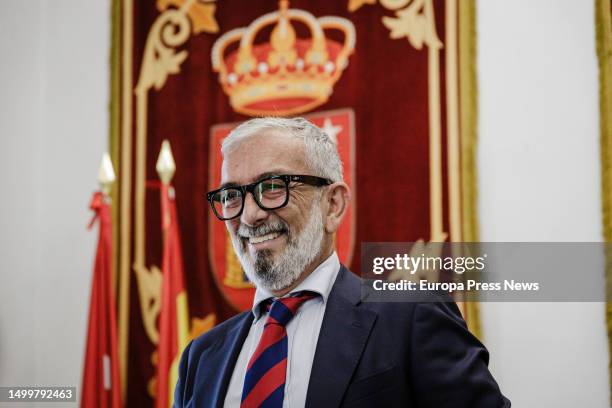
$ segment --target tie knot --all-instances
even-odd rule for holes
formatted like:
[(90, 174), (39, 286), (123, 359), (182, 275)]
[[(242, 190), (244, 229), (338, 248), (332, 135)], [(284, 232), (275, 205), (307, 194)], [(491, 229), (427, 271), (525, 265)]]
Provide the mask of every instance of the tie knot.
[(273, 301), (269, 310), (269, 315), (266, 324), (279, 324), (283, 326), (287, 325), (295, 315), (300, 306), (307, 301), (317, 296), (317, 293), (304, 291), (293, 294), (289, 297), (279, 298)]

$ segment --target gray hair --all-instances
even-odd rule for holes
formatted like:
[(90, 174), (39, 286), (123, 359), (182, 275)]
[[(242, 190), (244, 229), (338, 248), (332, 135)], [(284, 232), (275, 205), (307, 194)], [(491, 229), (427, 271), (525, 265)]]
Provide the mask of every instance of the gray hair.
[(301, 117), (293, 118), (263, 117), (249, 120), (243, 123), (236, 128), (223, 140), (221, 150), (224, 156), (236, 148), (243, 141), (266, 130), (279, 130), (289, 137), (299, 138), (304, 142), (306, 154), (306, 163), (316, 176), (328, 178), (334, 182), (343, 181), (343, 167), (334, 141), (326, 133), (309, 121)]

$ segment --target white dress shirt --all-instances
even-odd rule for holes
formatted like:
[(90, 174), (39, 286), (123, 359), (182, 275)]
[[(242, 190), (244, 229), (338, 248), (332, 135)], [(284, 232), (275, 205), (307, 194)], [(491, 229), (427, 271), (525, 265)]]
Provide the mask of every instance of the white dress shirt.
[[(336, 279), (340, 266), (338, 255), (334, 253), (322, 263), (302, 282), (290, 293), (308, 290), (320, 295), (304, 303), (298, 310), (296, 314), (286, 327), (288, 339), (288, 356), (283, 407), (288, 408), (304, 407), (314, 356), (328, 297)], [(275, 297), (263, 289), (257, 288), (252, 309), (254, 320), (240, 352), (228, 388), (223, 407), (230, 408), (240, 407), (244, 380), (248, 363), (257, 346), (262, 335), (268, 312), (261, 313), (259, 304), (267, 299)]]

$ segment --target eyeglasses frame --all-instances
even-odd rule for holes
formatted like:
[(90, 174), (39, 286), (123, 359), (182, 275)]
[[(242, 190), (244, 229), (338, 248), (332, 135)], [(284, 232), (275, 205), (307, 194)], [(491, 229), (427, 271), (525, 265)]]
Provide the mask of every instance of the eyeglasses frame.
[[(250, 192), (254, 200), (258, 207), (265, 211), (270, 211), (279, 209), (285, 207), (289, 201), (289, 185), (291, 182), (295, 182), (309, 185), (317, 187), (327, 186), (333, 184), (332, 180), (321, 177), (308, 175), (286, 175), (273, 175), (249, 184), (237, 186), (230, 186), (224, 187), (208, 192), (206, 196), (215, 215), (220, 221), (226, 221), (234, 219), (241, 216), (243, 212), (246, 199), (246, 195)], [(285, 200), (281, 205), (271, 208), (267, 208), (261, 204), (254, 193), (255, 188), (259, 183), (275, 179), (279, 179), (285, 182), (286, 195)], [(217, 193), (228, 189), (235, 189), (241, 191), (242, 197), (242, 204), (238, 213), (234, 216), (230, 218), (225, 218), (219, 215), (216, 210), (214, 205), (213, 198)]]

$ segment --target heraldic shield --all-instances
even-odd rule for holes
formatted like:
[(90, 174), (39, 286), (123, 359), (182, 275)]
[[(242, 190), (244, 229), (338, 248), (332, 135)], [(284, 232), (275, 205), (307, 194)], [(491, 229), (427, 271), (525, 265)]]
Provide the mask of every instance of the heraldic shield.
[[(208, 213), (208, 250), (214, 279), (219, 289), (227, 301), (236, 309), (241, 311), (251, 308), (255, 288), (247, 278), (234, 251), (230, 237), (224, 223), (216, 219), (212, 212)], [(338, 110), (315, 112), (304, 116), (328, 134), (336, 142), (343, 166), (344, 180), (351, 190), (354, 197), (355, 191), (354, 176), (355, 154), (355, 141), (354, 114), (352, 109), (338, 109)], [(210, 134), (208, 190), (217, 189), (221, 182), (221, 172), (222, 158), (220, 149), (222, 140), (240, 123), (229, 123), (212, 126)], [(356, 209), (353, 199), (347, 214), (335, 237), (336, 250), (341, 262), (346, 265), (350, 265), (352, 257), (355, 238), (355, 217)]]

